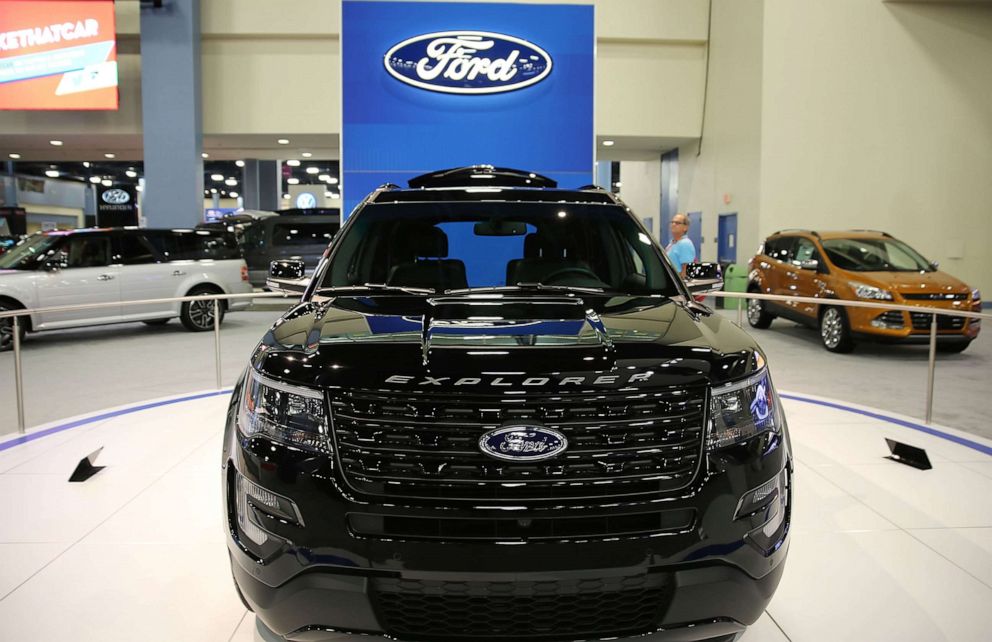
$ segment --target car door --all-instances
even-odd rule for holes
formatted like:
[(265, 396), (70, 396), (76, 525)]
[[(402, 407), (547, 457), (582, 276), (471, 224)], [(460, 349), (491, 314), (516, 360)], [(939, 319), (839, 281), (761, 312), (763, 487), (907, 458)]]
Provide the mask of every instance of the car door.
[(117, 322), (121, 319), (119, 275), (119, 267), (111, 265), (112, 245), (110, 233), (86, 232), (69, 235), (55, 251), (52, 267), (37, 281), (37, 294), (40, 307), (47, 307), (102, 303), (114, 303), (117, 305), (88, 309), (40, 313), (39, 329), (47, 329)]
[(128, 301), (169, 298), (176, 296), (175, 290), (178, 280), (176, 271), (145, 237), (145, 233), (138, 230), (126, 230), (116, 235), (114, 261), (119, 267), (120, 289), (122, 305), (122, 320), (135, 320), (165, 318), (172, 316), (173, 303), (163, 302), (150, 304), (126, 305)]
[[(764, 256), (759, 260), (759, 268), (763, 270), (764, 293), (768, 294), (783, 295), (788, 293), (785, 276), (795, 242), (795, 237), (781, 236), (766, 240)], [(779, 307), (783, 304), (768, 302), (770, 308)]]
[[(784, 294), (803, 297), (819, 297), (825, 284), (817, 269), (803, 269), (803, 265), (810, 266), (812, 261), (816, 261), (818, 265), (822, 260), (812, 240), (804, 237), (798, 237), (793, 247), (791, 260), (785, 265), (784, 276)], [(810, 319), (815, 319), (817, 315), (817, 308), (815, 304), (800, 302), (790, 302), (789, 305), (798, 313)]]

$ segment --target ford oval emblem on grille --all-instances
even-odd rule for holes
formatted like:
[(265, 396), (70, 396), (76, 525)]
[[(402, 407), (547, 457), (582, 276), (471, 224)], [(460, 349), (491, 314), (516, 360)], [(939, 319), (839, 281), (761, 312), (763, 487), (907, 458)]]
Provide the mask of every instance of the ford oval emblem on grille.
[(567, 438), (557, 431), (539, 426), (523, 425), (512, 425), (489, 431), (482, 435), (479, 440), (479, 447), (482, 452), (494, 458), (516, 461), (536, 461), (548, 459), (557, 456), (567, 448)]
[(516, 37), (497, 33), (478, 31), (447, 31), (414, 36), (394, 45), (383, 55), (386, 72), (402, 82), (418, 88), (437, 92), (459, 94), (492, 94), (520, 89), (538, 83), (550, 74), (553, 64), (551, 56), (538, 45)]

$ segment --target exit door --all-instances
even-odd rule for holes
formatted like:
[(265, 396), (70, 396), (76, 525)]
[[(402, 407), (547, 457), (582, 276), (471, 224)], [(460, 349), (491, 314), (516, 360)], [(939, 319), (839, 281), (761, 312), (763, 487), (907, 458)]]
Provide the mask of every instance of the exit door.
[(718, 262), (722, 264), (731, 263), (736, 263), (737, 257), (737, 213), (729, 213), (718, 215)]

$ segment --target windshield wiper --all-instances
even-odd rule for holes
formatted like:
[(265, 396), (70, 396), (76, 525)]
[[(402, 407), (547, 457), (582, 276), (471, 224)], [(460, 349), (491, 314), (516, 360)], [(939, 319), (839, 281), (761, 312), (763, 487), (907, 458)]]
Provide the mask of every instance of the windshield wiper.
[(400, 292), (408, 294), (427, 295), (432, 294), (436, 294), (436, 290), (429, 288), (423, 288), (391, 285), (376, 283), (368, 283), (353, 285), (324, 287), (317, 290), (317, 294), (330, 293), (336, 293), (344, 291), (373, 291)]
[(621, 296), (642, 296), (640, 295), (594, 287), (582, 286), (556, 285), (533, 282), (522, 282), (515, 285), (484, 287), (465, 288), (445, 290), (443, 294), (467, 294), (491, 292), (508, 292), (524, 290), (552, 291), (561, 292), (574, 292), (588, 294), (595, 294)]

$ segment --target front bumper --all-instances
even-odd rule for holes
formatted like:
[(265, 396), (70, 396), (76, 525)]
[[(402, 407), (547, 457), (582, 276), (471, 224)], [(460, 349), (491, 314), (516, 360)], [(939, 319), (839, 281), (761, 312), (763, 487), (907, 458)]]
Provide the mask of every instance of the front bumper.
[[(349, 528), (352, 517), (376, 512), (418, 518), (447, 512), (482, 519), (506, 516), (506, 511), (480, 505), (468, 510), (426, 505), (376, 505), (350, 495), (331, 457), (307, 453), (258, 438), (242, 440), (235, 425), (237, 393), (229, 413), (224, 459), (229, 549), (235, 581), (261, 621), (279, 636), (296, 641), (331, 640), (339, 632), (386, 634), (404, 641), (476, 639), (480, 642), (526, 639), (545, 641), (634, 636), (657, 631), (659, 640), (692, 641), (734, 634), (758, 619), (770, 600), (784, 570), (791, 516), (791, 459), (786, 428), (780, 435), (765, 434), (739, 446), (708, 455), (706, 465), (688, 489), (636, 507), (694, 514), (691, 527), (664, 535), (506, 542), (440, 541), (358, 536)], [(738, 515), (741, 497), (785, 471), (788, 492), (781, 526), (761, 546), (752, 538), (761, 519)], [(236, 498), (239, 477), (293, 502), (284, 519), (252, 515), (270, 539), (263, 545), (254, 545), (238, 527), (237, 510), (256, 510)], [(591, 507), (563, 501), (561, 506), (529, 510), (535, 521), (548, 512), (585, 515)], [(621, 513), (632, 506), (616, 504), (609, 509)], [(515, 627), (521, 622), (534, 624), (523, 633)]]

